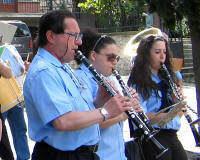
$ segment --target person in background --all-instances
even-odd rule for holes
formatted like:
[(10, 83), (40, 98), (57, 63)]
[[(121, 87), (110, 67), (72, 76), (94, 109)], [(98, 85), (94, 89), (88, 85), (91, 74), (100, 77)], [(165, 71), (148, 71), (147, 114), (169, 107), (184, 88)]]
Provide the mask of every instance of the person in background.
[[(82, 35), (74, 15), (69, 10), (55, 10), (45, 14), (40, 18), (39, 27), (38, 51), (33, 60), (28, 71), (23, 88), (24, 90), (25, 106), (26, 106), (29, 125), (29, 135), (32, 140), (36, 141), (32, 155), (32, 160), (42, 160), (46, 159), (51, 160), (64, 160), (68, 159), (73, 160), (97, 160), (100, 158), (95, 154), (98, 148), (99, 138), (99, 123), (106, 119), (114, 118), (125, 111), (131, 109), (131, 101), (126, 97), (124, 97), (119, 94), (113, 97), (110, 97), (106, 103), (102, 103), (102, 97), (107, 96), (106, 90), (101, 87), (95, 101), (92, 97), (92, 94), (86, 85), (74, 74), (72, 68), (67, 64), (73, 60), (77, 49), (82, 43)], [(100, 109), (96, 109), (95, 106), (101, 106)]]
[[(17, 157), (17, 160), (28, 160), (30, 157), (29, 147), (28, 145), (27, 134), (26, 136), (27, 129), (24, 117), (24, 108), (23, 101), (12, 108), (2, 114), (3, 115), (3, 119), (6, 120), (7, 118), (13, 138), (13, 142)], [(21, 57), (16, 49), (13, 45), (5, 44), (4, 45), (1, 41), (0, 43), (0, 47), (4, 47), (4, 52), (2, 55), (2, 60), (8, 61), (13, 75), (16, 79), (19, 85), (21, 84), (23, 73), (28, 69), (29, 63), (27, 62), (24, 63)]]
[(146, 3), (145, 5), (146, 13), (143, 13), (143, 16), (145, 16), (146, 26), (146, 28), (150, 28), (154, 26), (154, 18), (153, 13), (150, 13), (150, 8), (149, 4)]
[[(177, 116), (170, 121), (166, 126), (159, 127), (156, 123), (160, 121), (167, 113), (162, 113), (156, 116), (155, 113), (161, 109), (177, 102), (173, 97), (172, 91), (168, 83), (168, 79), (164, 71), (161, 70), (161, 63), (165, 64), (170, 74), (174, 77), (173, 74), (170, 63), (170, 55), (168, 49), (168, 44), (164, 38), (160, 36), (153, 35), (149, 35), (142, 39), (138, 47), (135, 62), (128, 80), (128, 85), (135, 88), (140, 98), (140, 103), (149, 118), (151, 123), (154, 128), (161, 130), (154, 137), (164, 146), (169, 149), (159, 160), (176, 160), (180, 159), (183, 160), (187, 160), (187, 156), (182, 145), (178, 139), (176, 132), (180, 129), (181, 124), (180, 119), (184, 113), (185, 108), (178, 112)], [(142, 147), (145, 158), (149, 160), (155, 160), (154, 148), (147, 142), (143, 140)], [(179, 88), (179, 92), (182, 98), (183, 96), (181, 91)]]
[[(8, 63), (5, 63), (0, 57), (0, 79), (1, 77), (1, 76), (5, 78), (11, 78), (12, 74), (11, 70), (7, 64)], [(1, 142), (2, 134), (2, 114), (0, 113), (1, 114), (0, 117), (1, 117), (0, 120), (0, 140)]]
[[(11, 148), (7, 133), (7, 132), (4, 120), (3, 119), (1, 111), (0, 113), (0, 158), (4, 159), (5, 160), (14, 160), (13, 154)], [(12, 74), (11, 70), (7, 64), (8, 63), (5, 63), (0, 57), (0, 78), (2, 77), (7, 78), (11, 78)], [(0, 41), (2, 40), (2, 36), (0, 36)], [(2, 94), (1, 96), (3, 96)]]

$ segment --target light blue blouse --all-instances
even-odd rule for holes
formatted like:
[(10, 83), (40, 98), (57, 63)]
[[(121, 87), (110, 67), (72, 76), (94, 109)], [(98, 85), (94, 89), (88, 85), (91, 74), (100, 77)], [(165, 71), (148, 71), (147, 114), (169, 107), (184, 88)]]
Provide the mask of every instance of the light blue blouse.
[[(97, 153), (100, 157), (101, 160), (127, 160), (126, 156), (125, 155), (125, 150), (123, 136), (123, 128), (122, 123), (117, 123), (107, 128), (103, 129), (100, 130), (100, 135), (101, 135), (99, 144), (99, 148)], [(95, 98), (97, 93), (98, 87), (98, 86), (94, 79), (93, 80), (94, 77), (87, 67), (86, 66), (82, 64), (80, 67), (80, 68), (75, 71), (76, 75), (80, 77), (86, 83), (93, 94), (94, 99)], [(114, 77), (110, 76), (109, 78), (112, 82), (114, 79)]]
[(182, 80), (183, 78), (181, 73), (179, 72), (181, 71), (175, 71), (175, 75), (177, 79), (178, 80)]
[(93, 145), (99, 142), (100, 133), (99, 132), (99, 124), (96, 124), (84, 129), (73, 131), (59, 131), (54, 128), (52, 124), (52, 121), (62, 115), (72, 111), (87, 111), (95, 109), (92, 96), (90, 92), (85, 85), (81, 83), (74, 77), (70, 67), (68, 64), (62, 65), (58, 59), (53, 56), (45, 49), (40, 48), (34, 59), (28, 71), (24, 85), (24, 91), (25, 105), (27, 110), (28, 120), (28, 127), (29, 135), (31, 139), (37, 142), (44, 141), (55, 148), (60, 150), (67, 151), (74, 150), (82, 145)]
[[(140, 102), (141, 105), (144, 110), (144, 111), (148, 113), (149, 112), (155, 113), (159, 111), (160, 110), (161, 102), (161, 98), (162, 96), (161, 91), (158, 91), (158, 93), (160, 97), (156, 96), (156, 94), (154, 90), (151, 94), (150, 98), (146, 100), (145, 101), (139, 93), (137, 94), (139, 94)], [(170, 121), (167, 125), (162, 127), (162, 129), (170, 129), (179, 130), (181, 122), (180, 124), (180, 117), (177, 115), (174, 119)], [(158, 84), (161, 80), (160, 81), (159, 77), (152, 73), (152, 80), (156, 82)], [(157, 124), (153, 124), (155, 125), (151, 125), (155, 128), (159, 128)], [(135, 88), (135, 86), (131, 86), (134, 88)]]

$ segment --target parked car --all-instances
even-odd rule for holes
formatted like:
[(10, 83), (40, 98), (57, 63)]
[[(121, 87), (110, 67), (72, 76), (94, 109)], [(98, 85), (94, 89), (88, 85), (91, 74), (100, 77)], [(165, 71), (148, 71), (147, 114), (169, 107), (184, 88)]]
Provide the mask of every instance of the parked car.
[(32, 55), (33, 43), (31, 35), (31, 33), (28, 27), (24, 22), (15, 20), (10, 20), (6, 21), (0, 21), (2, 22), (13, 25), (17, 26), (17, 29), (14, 35), (14, 37), (11, 43), (11, 44), (15, 46), (20, 55), (22, 56), (23, 60), (25, 60), (28, 54), (31, 55)]

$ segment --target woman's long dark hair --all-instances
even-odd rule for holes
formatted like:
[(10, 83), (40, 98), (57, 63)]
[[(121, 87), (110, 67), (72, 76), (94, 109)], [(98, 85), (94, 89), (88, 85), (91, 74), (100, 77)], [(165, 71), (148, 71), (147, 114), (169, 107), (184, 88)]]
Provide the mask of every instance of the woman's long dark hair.
[[(150, 97), (151, 93), (153, 90), (155, 91), (157, 96), (158, 96), (158, 87), (156, 83), (152, 80), (151, 75), (152, 74), (150, 68), (149, 69), (150, 61), (150, 50), (155, 42), (157, 41), (161, 41), (165, 42), (166, 48), (166, 57), (165, 64), (170, 74), (173, 75), (172, 72), (170, 61), (171, 56), (171, 52), (168, 45), (167, 41), (162, 37), (160, 36), (150, 35), (141, 40), (137, 50), (137, 54), (136, 58), (134, 62), (134, 65), (131, 71), (131, 73), (128, 80), (128, 86), (131, 86), (136, 85), (136, 90), (139, 94), (140, 93), (144, 100), (148, 99)], [(159, 78), (163, 79), (167, 79), (166, 75), (163, 71), (159, 70), (158, 74)]]

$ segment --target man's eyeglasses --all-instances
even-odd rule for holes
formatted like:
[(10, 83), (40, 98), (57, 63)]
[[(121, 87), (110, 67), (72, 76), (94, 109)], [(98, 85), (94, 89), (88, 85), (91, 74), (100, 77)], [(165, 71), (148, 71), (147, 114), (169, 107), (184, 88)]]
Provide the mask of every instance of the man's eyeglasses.
[(82, 39), (83, 35), (84, 34), (79, 33), (77, 34), (73, 34), (68, 32), (64, 32), (64, 34), (68, 34), (67, 35), (75, 37), (75, 39), (76, 41), (80, 39)]
[(112, 61), (116, 60), (118, 62), (120, 58), (120, 56), (113, 54), (99, 54), (105, 56), (106, 56), (108, 61), (114, 62)]

